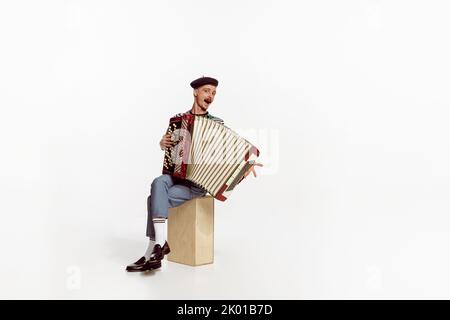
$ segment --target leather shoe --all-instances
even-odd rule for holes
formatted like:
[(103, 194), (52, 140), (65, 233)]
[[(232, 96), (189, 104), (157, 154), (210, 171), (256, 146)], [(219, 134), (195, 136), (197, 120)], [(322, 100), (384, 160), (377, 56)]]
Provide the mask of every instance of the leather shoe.
[(148, 260), (146, 260), (144, 264), (133, 267), (127, 268), (127, 271), (132, 272), (143, 272), (152, 270), (157, 269), (161, 267), (161, 260), (155, 260), (153, 257)]
[(159, 261), (164, 259), (164, 256), (170, 253), (170, 248), (167, 241), (166, 240), (164, 244), (161, 248), (160, 244), (156, 244), (153, 249), (151, 259), (158, 260), (160, 260)]
[(166, 255), (170, 253), (170, 249), (169, 245), (167, 241), (166, 240), (162, 248), (162, 250), (163, 254)]
[(131, 264), (126, 267), (126, 271), (131, 272), (141, 272), (156, 269), (161, 267), (161, 260), (163, 260), (165, 255), (170, 254), (170, 248), (166, 240), (162, 248), (159, 243), (155, 245), (151, 257), (148, 261), (144, 256), (137, 261)]
[(136, 271), (140, 271), (138, 269), (142, 267), (145, 263), (146, 262), (146, 258), (143, 256), (137, 261), (131, 264), (126, 267), (126, 271), (132, 272)]

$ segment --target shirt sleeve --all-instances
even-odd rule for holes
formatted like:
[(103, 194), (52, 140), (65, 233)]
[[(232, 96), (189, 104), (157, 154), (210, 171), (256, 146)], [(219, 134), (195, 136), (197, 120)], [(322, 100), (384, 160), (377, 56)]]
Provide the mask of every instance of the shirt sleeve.
[[(172, 117), (170, 119), (177, 117), (179, 117), (183, 116), (184, 113), (178, 113), (176, 114)], [(166, 134), (168, 133), (170, 126), (170, 122), (167, 127)]]

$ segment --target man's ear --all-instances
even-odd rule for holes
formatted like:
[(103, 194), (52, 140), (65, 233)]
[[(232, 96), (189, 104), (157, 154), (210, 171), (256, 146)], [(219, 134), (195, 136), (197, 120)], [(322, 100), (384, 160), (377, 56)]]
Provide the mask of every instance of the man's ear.
[(193, 93), (196, 98), (198, 94), (198, 89), (194, 89)]

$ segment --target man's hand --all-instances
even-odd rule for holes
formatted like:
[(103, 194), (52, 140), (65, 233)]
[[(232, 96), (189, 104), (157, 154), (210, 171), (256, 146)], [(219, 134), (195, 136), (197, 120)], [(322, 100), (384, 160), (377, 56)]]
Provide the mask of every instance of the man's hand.
[(253, 173), (254, 177), (258, 176), (256, 175), (255, 166), (258, 166), (263, 167), (263, 164), (259, 163), (254, 163), (254, 164), (250, 166), (250, 167), (244, 175), (244, 178), (248, 176), (251, 172)]
[(165, 150), (163, 149), (173, 146), (174, 142), (173, 140), (172, 142), (171, 136), (170, 134), (166, 134), (164, 135), (163, 135), (161, 140), (159, 144), (160, 144), (160, 146), (161, 150)]

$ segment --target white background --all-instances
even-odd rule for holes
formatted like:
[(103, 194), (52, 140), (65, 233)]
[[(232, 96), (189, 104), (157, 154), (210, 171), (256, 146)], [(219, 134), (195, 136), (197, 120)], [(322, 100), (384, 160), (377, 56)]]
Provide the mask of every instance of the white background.
[[(449, 124), (450, 46), (448, 39), (450, 4), (442, 1), (54, 1), (3, 1), (0, 5), (0, 195), (0, 298), (47, 298), (66, 299), (93, 298), (210, 299), (450, 298), (449, 217)], [(161, 173), (162, 155), (157, 145), (170, 117), (191, 107), (193, 98), (189, 82), (202, 75), (217, 77), (220, 82), (211, 113), (224, 119), (228, 127), (256, 134), (250, 138), (261, 150), (261, 160), (266, 166), (256, 178), (248, 177), (225, 203), (216, 202), (215, 264), (194, 268), (166, 262), (160, 271), (147, 275), (125, 273), (125, 266), (140, 257), (145, 249), (146, 200), (152, 180)]]

